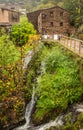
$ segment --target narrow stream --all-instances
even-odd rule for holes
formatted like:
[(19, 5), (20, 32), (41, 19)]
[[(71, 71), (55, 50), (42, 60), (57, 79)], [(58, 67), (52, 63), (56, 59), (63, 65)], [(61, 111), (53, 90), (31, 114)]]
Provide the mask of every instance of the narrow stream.
[[(25, 117), (26, 123), (25, 124), (14, 129), (12, 130), (47, 130), (45, 129), (52, 127), (50, 126), (54, 126), (61, 125), (59, 126), (63, 125), (63, 124), (62, 120), (63, 116), (59, 116), (53, 121), (51, 121), (48, 123), (35, 127), (30, 124), (32, 112), (36, 101), (35, 100), (35, 88), (33, 87), (32, 97), (30, 102), (28, 103), (30, 104), (27, 104), (25, 113)], [(24, 64), (23, 69), (25, 69), (29, 63), (33, 54), (33, 53), (31, 50), (27, 55), (25, 59), (24, 60)], [(44, 64), (43, 62), (42, 64)]]
[[(52, 126), (62, 126), (64, 122), (63, 123), (64, 115), (59, 116), (53, 121), (51, 121), (45, 124), (39, 125), (41, 126), (34, 127), (34, 123), (32, 126), (31, 123), (31, 117), (34, 106), (36, 101), (35, 98), (35, 88), (33, 87), (32, 97), (30, 102), (28, 103), (30, 104), (27, 104), (25, 113), (25, 117), (26, 123), (25, 124), (14, 129), (12, 130), (45, 130), (51, 127)], [(30, 51), (24, 60), (24, 64), (23, 69), (27, 68), (28, 63), (30, 62), (33, 52), (31, 51)], [(83, 112), (83, 103), (82, 105), (78, 105), (74, 106), (75, 111), (79, 112)], [(44, 66), (41, 68), (44, 68), (43, 73), (45, 70), (44, 64), (45, 66), (44, 62), (42, 62), (42, 66)]]
[(54, 121), (50, 121), (50, 122), (40, 126), (36, 127), (30, 130), (45, 130), (51, 127), (52, 126), (58, 126), (56, 125), (61, 126), (63, 125), (63, 120), (62, 122), (63, 116), (58, 116)]
[[(45, 130), (53, 126), (62, 126), (64, 124), (63, 119), (64, 121), (64, 116), (66, 116), (66, 114), (64, 115), (59, 116), (53, 121), (51, 121), (45, 124), (40, 125), (36, 127), (34, 127), (34, 123), (32, 126), (30, 122), (31, 121), (31, 117), (34, 106), (36, 102), (35, 97), (35, 88), (33, 87), (32, 97), (30, 103), (29, 101), (29, 105), (28, 103), (26, 107), (25, 117), (26, 123), (25, 124), (14, 129), (12, 130)], [(83, 104), (78, 105), (80, 104), (78, 104), (72, 107), (74, 108), (71, 108), (75, 111), (79, 112), (83, 112)]]
[(56, 121), (50, 121), (50, 122), (43, 125), (42, 125), (35, 127), (31, 126), (30, 124), (32, 111), (34, 107), (35, 101), (36, 103), (35, 98), (35, 89), (33, 86), (32, 98), (30, 102), (29, 101), (29, 105), (28, 103), (26, 107), (25, 117), (26, 123), (25, 124), (14, 129), (12, 130), (44, 130), (51, 127), (52, 126), (63, 125), (63, 124), (62, 120), (63, 116), (59, 116), (54, 120)]
[(14, 129), (15, 130), (26, 130), (31, 126), (29, 126), (31, 118), (31, 114), (35, 103), (35, 96), (34, 98), (35, 94), (35, 88), (33, 86), (32, 98), (30, 102), (29, 101), (29, 105), (28, 103), (26, 107), (25, 117), (26, 123), (22, 126), (20, 126)]

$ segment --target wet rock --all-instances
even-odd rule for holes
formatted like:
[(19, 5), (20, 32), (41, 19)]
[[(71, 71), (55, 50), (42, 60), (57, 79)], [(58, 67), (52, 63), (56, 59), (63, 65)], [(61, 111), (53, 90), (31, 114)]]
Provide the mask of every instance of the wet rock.
[(77, 112), (83, 112), (83, 104), (77, 104), (73, 107), (75, 108)]
[(25, 123), (25, 119), (26, 118), (22, 117), (20, 119), (15, 121), (8, 125), (3, 126), (2, 130), (13, 130), (13, 128), (14, 128)]

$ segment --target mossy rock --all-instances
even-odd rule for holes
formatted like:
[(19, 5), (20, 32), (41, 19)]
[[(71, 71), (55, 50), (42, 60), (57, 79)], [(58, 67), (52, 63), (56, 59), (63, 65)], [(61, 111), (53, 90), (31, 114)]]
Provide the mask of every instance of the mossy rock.
[(83, 122), (83, 112), (78, 115), (78, 120), (82, 122)]
[(80, 113), (78, 116), (77, 120), (75, 124), (75, 126), (82, 128), (83, 128), (83, 113)]
[(69, 124), (66, 124), (63, 128), (62, 130), (78, 130), (78, 128), (73, 125)]

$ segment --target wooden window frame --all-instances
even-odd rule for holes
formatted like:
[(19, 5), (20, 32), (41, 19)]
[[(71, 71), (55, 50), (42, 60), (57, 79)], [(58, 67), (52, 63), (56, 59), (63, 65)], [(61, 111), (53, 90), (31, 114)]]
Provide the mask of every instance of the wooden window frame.
[(60, 22), (60, 27), (64, 26), (63, 25), (63, 22)]
[(50, 26), (53, 27), (54, 25), (54, 23), (52, 22), (50, 22)]
[(60, 16), (63, 16), (63, 12), (60, 12)]
[(42, 14), (42, 18), (45, 19), (47, 15), (46, 14)]
[(52, 18), (53, 14), (53, 11), (50, 11), (50, 15)]

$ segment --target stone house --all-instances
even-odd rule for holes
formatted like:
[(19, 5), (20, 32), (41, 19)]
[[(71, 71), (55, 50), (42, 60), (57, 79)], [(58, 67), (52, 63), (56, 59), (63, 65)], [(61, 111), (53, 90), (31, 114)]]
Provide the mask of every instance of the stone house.
[(66, 10), (56, 5), (56, 6), (46, 9), (44, 9), (28, 13), (27, 14), (27, 15), (29, 22), (30, 22), (34, 25), (35, 29), (39, 32), (37, 33), (44, 34), (61, 34), (68, 35), (73, 33), (74, 29), (71, 27), (70, 22), (70, 13)]
[(0, 8), (0, 29), (3, 27), (7, 28), (7, 29), (11, 27), (13, 24), (18, 22), (19, 24), (19, 12), (9, 9), (5, 8)]

